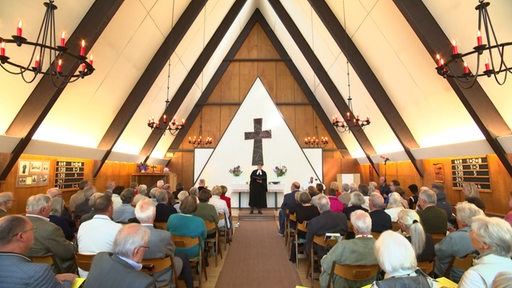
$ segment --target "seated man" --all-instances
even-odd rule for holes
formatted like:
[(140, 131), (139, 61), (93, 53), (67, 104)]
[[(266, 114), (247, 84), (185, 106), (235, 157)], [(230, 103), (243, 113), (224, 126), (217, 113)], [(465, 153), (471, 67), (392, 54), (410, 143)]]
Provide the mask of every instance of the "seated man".
[(76, 273), (77, 267), (75, 260), (75, 250), (73, 244), (66, 239), (62, 229), (49, 221), (48, 217), (51, 211), (51, 200), (49, 196), (45, 194), (37, 194), (28, 198), (26, 206), (26, 216), (32, 223), (35, 228), (34, 234), (35, 240), (33, 245), (27, 253), (28, 256), (45, 256), (53, 254), (55, 261), (55, 269), (56, 273)]
[[(193, 280), (190, 266), (188, 262), (188, 257), (184, 254), (174, 256), (175, 245), (172, 240), (170, 232), (165, 230), (157, 229), (153, 226), (156, 211), (154, 202), (151, 199), (147, 198), (137, 203), (135, 210), (136, 217), (142, 225), (150, 231), (149, 243), (149, 247), (144, 255), (144, 259), (158, 259), (168, 257), (172, 257), (177, 275), (181, 273), (188, 288), (189, 287), (193, 287)], [(170, 267), (161, 271), (156, 271), (153, 275), (158, 287), (168, 284), (172, 276), (172, 270)]]
[(384, 200), (381, 194), (377, 192), (373, 192), (370, 196), (369, 201), (369, 207), (371, 212), (369, 214), (372, 220), (372, 232), (381, 233), (392, 228), (391, 218), (389, 214), (385, 212), (386, 203), (385, 205)]
[(0, 218), (0, 283), (2, 283), (2, 287), (37, 287), (46, 288), (71, 287), (71, 283), (78, 276), (70, 273), (55, 275), (49, 265), (34, 263), (28, 258), (24, 256), (34, 242), (34, 226), (25, 216), (17, 215), (11, 215)]
[[(99, 196), (96, 200), (93, 207), (95, 212), (95, 214), (92, 219), (85, 222), (80, 225), (77, 236), (78, 248), (78, 252), (82, 254), (96, 254), (100, 252), (112, 252), (112, 249), (115, 236), (120, 229), (122, 225), (111, 220), (113, 205), (112, 199), (108, 196)], [(80, 269), (80, 273), (81, 277), (87, 277), (87, 272)]]
[(156, 207), (156, 211), (155, 222), (167, 222), (170, 215), (178, 212), (177, 211), (173, 206), (172, 206), (168, 203), (169, 197), (168, 199), (168, 194), (166, 190), (159, 190), (156, 194), (156, 198), (157, 202)]
[[(279, 228), (278, 235), (283, 236), (286, 231), (284, 231), (284, 229), (286, 218), (286, 210), (288, 209), (289, 214), (291, 214), (295, 213), (295, 210), (298, 205), (298, 204), (295, 197), (296, 193), (299, 192), (300, 187), (300, 183), (296, 181), (294, 181), (291, 185), (291, 192), (284, 195), (283, 200), (281, 207), (279, 211)], [(293, 228), (295, 227), (290, 227)]]
[(0, 195), (0, 218), (9, 214), (9, 210), (11, 210), (14, 199), (13, 197), (13, 193), (11, 192), (1, 192)]
[[(469, 254), (475, 252), (469, 234), (471, 227), (473, 217), (484, 215), (483, 211), (473, 204), (466, 202), (459, 202), (456, 206), (456, 219), (459, 229), (456, 231), (450, 233), (440, 242), (435, 245), (435, 252), (436, 256), (435, 263), (435, 272), (439, 275), (444, 275), (450, 263), (454, 257), (462, 258)], [(453, 267), (452, 267), (449, 275), (445, 275), (454, 281), (458, 283), (464, 271)]]
[(434, 234), (446, 234), (447, 230), (448, 217), (446, 213), (443, 209), (436, 207), (437, 197), (435, 192), (423, 186), (420, 190), (417, 206), (419, 209), (418, 214), (425, 231), (425, 233)]
[(115, 222), (126, 223), (128, 222), (128, 220), (135, 217), (134, 208), (131, 204), (135, 196), (135, 193), (133, 189), (129, 188), (127, 188), (120, 194), (121, 202), (122, 200), (122, 205), (114, 209), (113, 213), (113, 217), (112, 217)]
[(95, 256), (91, 265), (91, 269), (85, 282), (84, 287), (142, 287), (155, 287), (155, 282), (153, 278), (147, 274), (140, 271), (142, 267), (141, 263), (143, 259), (145, 251), (149, 248), (149, 239), (150, 231), (139, 224), (132, 223), (123, 226), (116, 235), (113, 245), (113, 253), (103, 252), (99, 253)]
[[(371, 232), (372, 222), (368, 213), (362, 210), (357, 210), (351, 213), (351, 220), (356, 238), (349, 240), (343, 240), (337, 243), (321, 260), (322, 268), (322, 272), (320, 276), (320, 281), (321, 287), (328, 287), (329, 274), (330, 274), (334, 261), (339, 264), (360, 265), (370, 265), (377, 264), (377, 260), (374, 254), (374, 250), (375, 240), (372, 236)], [(376, 279), (373, 277), (363, 281), (356, 281), (347, 280), (335, 275), (334, 278), (334, 287), (361, 287), (371, 283)]]
[[(342, 213), (335, 213), (330, 210), (330, 202), (328, 197), (324, 195), (319, 195), (316, 202), (320, 215), (310, 220), (307, 227), (306, 242), (306, 253), (309, 254), (310, 248), (313, 243), (313, 239), (315, 235), (323, 235), (327, 233), (339, 233), (342, 235), (346, 235), (348, 229), (348, 225), (346, 216)], [(319, 256), (326, 254), (324, 250), (317, 247), (315, 250)]]

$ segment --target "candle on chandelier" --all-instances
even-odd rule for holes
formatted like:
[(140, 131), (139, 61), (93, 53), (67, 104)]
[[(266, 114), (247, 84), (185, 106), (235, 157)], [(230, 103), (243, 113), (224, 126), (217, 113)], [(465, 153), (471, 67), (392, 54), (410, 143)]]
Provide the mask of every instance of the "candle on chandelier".
[(442, 66), (442, 60), (439, 54), (436, 54), (437, 63), (438, 67)]
[(454, 55), (458, 54), (458, 49), (456, 41), (457, 40), (453, 40), (452, 45), (452, 54)]
[(0, 45), (0, 56), (5, 56), (5, 42), (2, 41)]
[(57, 67), (57, 72), (60, 73), (62, 69), (62, 59), (59, 59)]
[(366, 120), (369, 124), (370, 121), (370, 118), (368, 114), (367, 113)]
[(347, 120), (350, 120), (350, 112), (348, 112), (346, 113), (347, 117)]
[(19, 22), (17, 28), (17, 35), (18, 37), (22, 37), (22, 20), (19, 20)]
[(82, 40), (80, 50), (80, 56), (85, 56), (85, 40)]
[(35, 60), (35, 64), (34, 66), (37, 70), (39, 67), (40, 63), (40, 59), (39, 55), (37, 55)]
[(163, 118), (163, 122), (166, 123), (167, 121), (167, 117), (164, 113)]
[(89, 61), (88, 61), (91, 66), (93, 65), (93, 56), (92, 53), (89, 57)]
[(480, 46), (482, 45), (482, 38), (480, 30), (477, 32), (477, 45)]
[(60, 46), (64, 47), (65, 45), (66, 40), (65, 39), (65, 32), (62, 32), (60, 42)]
[(486, 58), (485, 65), (485, 70), (487, 71), (491, 70), (490, 67), (489, 60), (490, 59)]
[(465, 74), (469, 74), (469, 69), (468, 65), (466, 61), (464, 61), (464, 72)]

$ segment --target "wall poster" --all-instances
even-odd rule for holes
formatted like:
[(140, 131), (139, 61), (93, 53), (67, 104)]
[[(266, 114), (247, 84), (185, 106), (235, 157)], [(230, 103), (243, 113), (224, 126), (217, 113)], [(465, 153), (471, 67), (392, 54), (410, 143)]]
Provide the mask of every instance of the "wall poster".
[(17, 176), (16, 187), (30, 187), (47, 186), (49, 182), (49, 175), (50, 161), (35, 160), (25, 159), (20, 159), (18, 163), (18, 171)]

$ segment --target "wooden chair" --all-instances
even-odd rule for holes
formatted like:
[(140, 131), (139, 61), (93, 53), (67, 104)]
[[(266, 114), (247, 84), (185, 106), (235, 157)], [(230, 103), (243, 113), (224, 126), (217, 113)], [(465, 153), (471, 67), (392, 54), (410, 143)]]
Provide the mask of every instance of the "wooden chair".
[(313, 242), (310, 248), (309, 261), (310, 259), (309, 264), (307, 270), (306, 279), (309, 275), (311, 271), (311, 287), (313, 288), (314, 286), (314, 279), (313, 275), (314, 271), (314, 267), (315, 262), (316, 262), (320, 263), (320, 261), (323, 256), (324, 255), (315, 255), (314, 250), (314, 248), (315, 244), (326, 249), (332, 247), (337, 243), (337, 239), (325, 239), (325, 235), (314, 235), (313, 240)]
[(85, 271), (90, 271), (90, 268), (95, 254), (86, 254), (76, 253), (75, 256), (77, 264), (79, 268)]
[(165, 230), (167, 230), (167, 222), (154, 222), (154, 226), (158, 229)]
[[(169, 256), (169, 257), (153, 259), (144, 259), (142, 262), (142, 271), (148, 273), (151, 277), (156, 272), (157, 272), (161, 271), (170, 267), (172, 268), (172, 275), (170, 280), (174, 285), (174, 287), (177, 287), (177, 277), (175, 268), (172, 257), (173, 256)], [(161, 287), (168, 287), (169, 283), (164, 284), (166, 285), (160, 286)]]
[(286, 234), (289, 228), (289, 209), (286, 209), (285, 211), (284, 228), (283, 233), (284, 231), (284, 235), (285, 243), (286, 247), (288, 247), (288, 240), (286, 236)]
[[(297, 269), (299, 269), (299, 259), (302, 258), (307, 258), (306, 249), (304, 246), (303, 253), (299, 253), (299, 245), (301, 244), (305, 246), (306, 240), (305, 238), (299, 238), (298, 233), (300, 231), (306, 233), (307, 233), (307, 221), (305, 221), (301, 223), (297, 222), (296, 228), (294, 233), (294, 237), (296, 257), (296, 261)], [(291, 250), (291, 245), (290, 248)]]
[(291, 248), (291, 239), (295, 237), (294, 235), (295, 233), (295, 228), (292, 228), (292, 226), (296, 226), (296, 214), (294, 213), (292, 214), (290, 214), (288, 218), (288, 223), (287, 227), (289, 227), (285, 230), (285, 234), (287, 246), (287, 248), (289, 244)]
[(189, 258), (189, 263), (193, 265), (193, 267), (197, 267), (198, 274), (198, 280), (199, 284), (198, 287), (201, 287), (202, 281), (202, 273), (204, 273), (205, 281), (207, 281), (206, 267), (203, 264), (203, 252), (202, 254), (203, 247), (201, 241), (199, 237), (194, 237), (184, 236), (172, 234), (172, 239), (175, 244), (176, 248), (190, 248), (195, 246), (199, 246), (199, 254), (197, 257)]
[(393, 231), (397, 231), (400, 230), (400, 224), (396, 221), (392, 221), (392, 229)]
[(375, 240), (377, 240), (381, 234), (382, 233), (376, 232), (371, 232), (372, 236)]
[(329, 283), (330, 287), (334, 287), (334, 283), (333, 281), (334, 275), (340, 276), (342, 278), (353, 281), (360, 281), (372, 278), (374, 279), (379, 271), (379, 266), (375, 264), (376, 265), (353, 265), (339, 264), (334, 261), (331, 270), (329, 277)]
[(432, 233), (431, 235), (434, 245), (438, 243), (443, 239), (444, 239), (445, 236), (446, 238), (446, 233)]
[[(205, 239), (205, 245), (208, 252), (210, 247), (211, 247), (214, 253), (215, 257), (215, 265), (217, 268), (217, 260), (218, 256), (217, 255), (219, 254), (222, 260), (222, 252), (220, 248), (219, 241), (219, 229), (216, 223), (212, 221), (204, 220), (206, 227), (207, 231), (210, 231), (215, 230), (215, 234), (214, 238), (209, 238)], [(205, 256), (206, 258), (210, 255), (206, 254)]]
[(418, 268), (420, 268), (425, 274), (430, 275), (434, 270), (434, 262), (432, 261), (422, 261), (417, 263)]
[(54, 262), (54, 259), (53, 254), (49, 254), (51, 255), (41, 256), (32, 256), (28, 257), (32, 260), (32, 262), (36, 263), (40, 263), (47, 264), (51, 266), (53, 266)]
[(221, 212), (218, 213), (219, 217), (219, 221), (222, 220), (224, 220), (225, 225), (223, 227), (219, 227), (219, 239), (223, 239), (224, 247), (225, 251), (227, 249), (227, 245), (229, 241), (230, 235), (230, 229), (228, 229), (228, 220), (230, 224), (231, 223), (232, 223), (228, 218), (227, 220), (225, 213)]
[(445, 277), (449, 278), (452, 267), (454, 267), (460, 270), (465, 271), (469, 269), (469, 268), (473, 266), (473, 260), (475, 259), (476, 255), (472, 254), (467, 254), (464, 258), (460, 258), (454, 257), (452, 258), (451, 262), (444, 273)]

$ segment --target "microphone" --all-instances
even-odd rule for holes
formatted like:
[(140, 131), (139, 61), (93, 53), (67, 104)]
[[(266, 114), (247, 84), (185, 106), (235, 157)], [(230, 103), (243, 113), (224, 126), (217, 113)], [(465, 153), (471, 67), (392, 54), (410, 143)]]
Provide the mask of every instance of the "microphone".
[(382, 160), (383, 158), (385, 162), (391, 160), (385, 155), (380, 155), (380, 157)]

